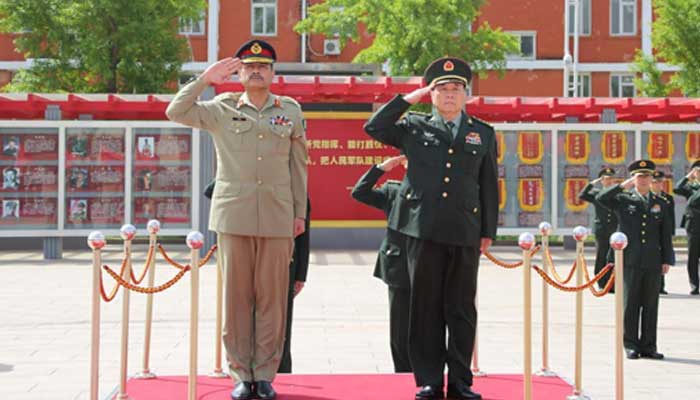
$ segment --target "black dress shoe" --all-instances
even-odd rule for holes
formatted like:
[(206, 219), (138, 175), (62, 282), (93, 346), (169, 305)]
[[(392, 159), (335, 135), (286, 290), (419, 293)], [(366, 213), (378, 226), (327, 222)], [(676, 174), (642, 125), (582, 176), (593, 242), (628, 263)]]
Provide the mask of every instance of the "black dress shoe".
[(690, 295), (700, 295), (700, 291), (699, 289), (695, 289), (690, 292)]
[(425, 385), (420, 388), (416, 394), (415, 397), (416, 400), (426, 400), (443, 399), (444, 396), (441, 385), (440, 386), (436, 385)]
[(481, 400), (482, 396), (478, 393), (472, 391), (470, 386), (463, 383), (457, 383), (455, 384), (448, 384), (447, 399), (456, 399), (460, 400), (464, 399), (475, 400)]
[(256, 381), (255, 384), (257, 397), (264, 400), (270, 400), (276, 398), (276, 393), (274, 389), (269, 381)]
[(640, 354), (642, 358), (647, 358), (651, 359), (660, 360), (664, 358), (664, 355), (661, 353), (656, 352), (646, 353), (646, 352)]
[(628, 350), (630, 349), (626, 350), (627, 358), (630, 359), (638, 359), (640, 358), (640, 354), (638, 351), (634, 350)]
[(253, 393), (252, 386), (251, 382), (242, 381), (237, 383), (234, 387), (233, 391), (231, 393), (231, 398), (234, 400), (248, 400), (254, 398)]

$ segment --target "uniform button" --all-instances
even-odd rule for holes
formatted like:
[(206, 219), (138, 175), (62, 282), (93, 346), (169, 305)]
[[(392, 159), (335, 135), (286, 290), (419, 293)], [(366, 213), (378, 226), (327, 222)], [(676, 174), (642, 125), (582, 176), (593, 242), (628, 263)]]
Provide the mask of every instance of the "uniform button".
[(642, 243), (646, 243), (646, 240), (644, 239), (641, 240)]
[(477, 213), (478, 212), (478, 208), (475, 207), (473, 210), (473, 213)]
[(443, 192), (442, 195), (443, 198), (447, 198), (448, 197), (448, 193), (447, 192)]
[(472, 152), (473, 155), (476, 155), (477, 153), (476, 149), (475, 151), (474, 149)]
[(411, 198), (411, 194), (406, 194), (406, 199), (410, 199)]
[(449, 162), (446, 163), (446, 168), (451, 168), (452, 164)]
[(645, 235), (645, 231), (641, 231), (641, 234), (644, 235)]
[(448, 148), (448, 153), (451, 154), (455, 153), (454, 152), (454, 151), (451, 147), (449, 150)]
[(258, 161), (261, 161), (262, 159), (261, 155), (260, 157), (259, 155), (257, 158)]
[(445, 177), (444, 180), (445, 183), (449, 183), (450, 182), (450, 178), (449, 177)]
[(261, 134), (257, 137), (259, 137), (259, 139), (263, 139), (263, 135)]
[(643, 218), (646, 218), (648, 216), (645, 214), (643, 214)]
[(424, 146), (428, 146), (428, 142), (424, 142)]
[(240, 129), (236, 129), (236, 133), (240, 133)]
[(257, 183), (258, 185), (262, 185), (263, 181), (262, 183), (262, 180), (258, 180)]
[(646, 226), (646, 222), (642, 222), (642, 226)]

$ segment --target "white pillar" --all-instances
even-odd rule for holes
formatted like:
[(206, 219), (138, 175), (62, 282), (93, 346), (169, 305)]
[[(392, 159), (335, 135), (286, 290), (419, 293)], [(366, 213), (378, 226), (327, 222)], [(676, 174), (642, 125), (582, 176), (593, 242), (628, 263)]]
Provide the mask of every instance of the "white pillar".
[(219, 39), (219, 0), (208, 0), (208, 19), (207, 42), (207, 63), (210, 65), (218, 61)]

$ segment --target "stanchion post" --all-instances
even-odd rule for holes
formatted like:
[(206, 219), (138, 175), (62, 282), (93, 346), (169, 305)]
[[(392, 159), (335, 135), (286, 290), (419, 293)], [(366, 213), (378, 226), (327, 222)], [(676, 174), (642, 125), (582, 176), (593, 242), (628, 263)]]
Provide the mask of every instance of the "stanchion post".
[[(473, 351), (472, 362), (472, 366), (471, 370), (473, 376), (478, 376), (482, 377), (488, 375), (480, 369), (479, 364), (479, 357), (478, 352), (479, 348), (478, 331), (478, 322), (477, 327), (475, 331), (475, 337)], [(475, 299), (475, 306), (478, 311), (478, 289)]]
[(531, 251), (535, 244), (535, 236), (528, 232), (520, 234), (518, 242), (519, 246), (522, 250), (523, 264), (523, 291), (524, 295), (523, 302), (524, 329), (523, 336), (524, 357), (523, 390), (523, 400), (532, 400), (532, 326), (531, 303)]
[[(576, 294), (576, 312), (575, 345), (575, 375), (574, 390), (573, 394), (567, 397), (567, 400), (575, 400), (584, 399), (582, 388), (582, 357), (583, 317), (583, 292), (579, 290)], [(573, 236), (576, 241), (576, 276), (577, 286), (584, 284), (584, 267), (582, 261), (584, 256), (583, 252), (584, 242), (588, 235), (588, 229), (582, 226), (578, 226), (573, 229)]]
[(624, 354), (623, 331), (623, 306), (624, 258), (623, 254), (628, 242), (627, 236), (621, 232), (614, 232), (610, 238), (610, 243), (611, 247), (614, 251), (615, 257), (614, 277), (615, 293), (615, 365), (616, 369), (615, 378), (615, 400), (624, 400), (624, 377), (623, 362)]
[(222, 337), (223, 303), (223, 263), (219, 245), (218, 244), (218, 234), (217, 236), (216, 271), (217, 276), (216, 285), (216, 314), (215, 337), (215, 363), (213, 371), (209, 375), (210, 377), (217, 378), (226, 378), (229, 376), (222, 370)]
[[(130, 291), (123, 287), (122, 329), (121, 344), (121, 356), (119, 393), (116, 398), (119, 400), (127, 400), (129, 397), (126, 391), (128, 362), (128, 344), (129, 322), (129, 313)], [(124, 255), (126, 263), (122, 277), (125, 281), (130, 282), (131, 278), (132, 259), (131, 248), (132, 241), (136, 234), (136, 228), (130, 224), (124, 224), (120, 230), (120, 234), (124, 242)]]
[[(542, 366), (535, 375), (549, 377), (557, 375), (550, 370), (548, 354), (549, 354), (549, 307), (548, 284), (542, 279)], [(554, 266), (550, 264), (548, 256), (549, 252), (549, 237), (553, 228), (549, 222), (542, 222), (539, 226), (539, 231), (541, 236), (542, 246), (542, 262), (544, 271), (549, 273)]]
[(101, 304), (100, 293), (101, 257), (101, 249), (107, 244), (104, 236), (101, 232), (93, 231), (88, 236), (87, 243), (93, 252), (93, 262), (91, 306), (91, 349), (90, 372), (90, 400), (98, 400), (99, 394), (99, 365), (100, 331), (100, 308)]
[(191, 283), (190, 338), (190, 356), (188, 386), (188, 400), (197, 400), (197, 377), (198, 315), (199, 293), (199, 252), (204, 243), (204, 236), (199, 232), (193, 231), (188, 234), (186, 240), (187, 245), (190, 249), (191, 267), (190, 273)]
[[(143, 361), (142, 371), (134, 377), (138, 379), (152, 379), (156, 377), (154, 373), (150, 371), (150, 352), (152, 325), (153, 307), (153, 293), (147, 293), (145, 325)], [(153, 248), (153, 254), (150, 258), (149, 263), (146, 267), (149, 268), (148, 273), (148, 287), (153, 288), (155, 281), (155, 247), (157, 244), (157, 236), (160, 230), (160, 222), (154, 219), (147, 222), (147, 229), (149, 233), (149, 253)]]

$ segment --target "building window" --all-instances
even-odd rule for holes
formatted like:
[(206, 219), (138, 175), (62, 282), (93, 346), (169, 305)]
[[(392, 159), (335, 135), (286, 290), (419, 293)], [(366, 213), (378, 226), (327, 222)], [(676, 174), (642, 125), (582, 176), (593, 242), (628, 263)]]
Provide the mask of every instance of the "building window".
[(611, 75), (610, 86), (610, 93), (611, 97), (635, 97), (635, 91), (634, 80), (635, 76), (632, 74), (625, 74), (623, 75)]
[(205, 35), (205, 14), (203, 13), (200, 18), (196, 19), (192, 18), (179, 18), (179, 33), (183, 35)]
[(506, 57), (510, 60), (532, 60), (536, 59), (536, 32), (514, 32), (512, 31), (508, 33), (514, 36), (518, 39), (519, 43), (520, 53), (518, 54), (511, 54)]
[[(591, 34), (591, 0), (579, 0), (579, 34), (582, 35), (587, 36)], [(575, 0), (569, 0), (569, 23), (568, 27), (570, 36), (574, 34)]]
[(611, 0), (611, 35), (636, 35), (637, 0)]
[(277, 0), (252, 0), (252, 34), (259, 36), (275, 36), (277, 33)]
[(591, 75), (578, 73), (578, 89), (579, 93), (577, 95), (574, 91), (573, 82), (573, 74), (570, 74), (569, 81), (570, 86), (568, 90), (568, 97), (591, 97)]

